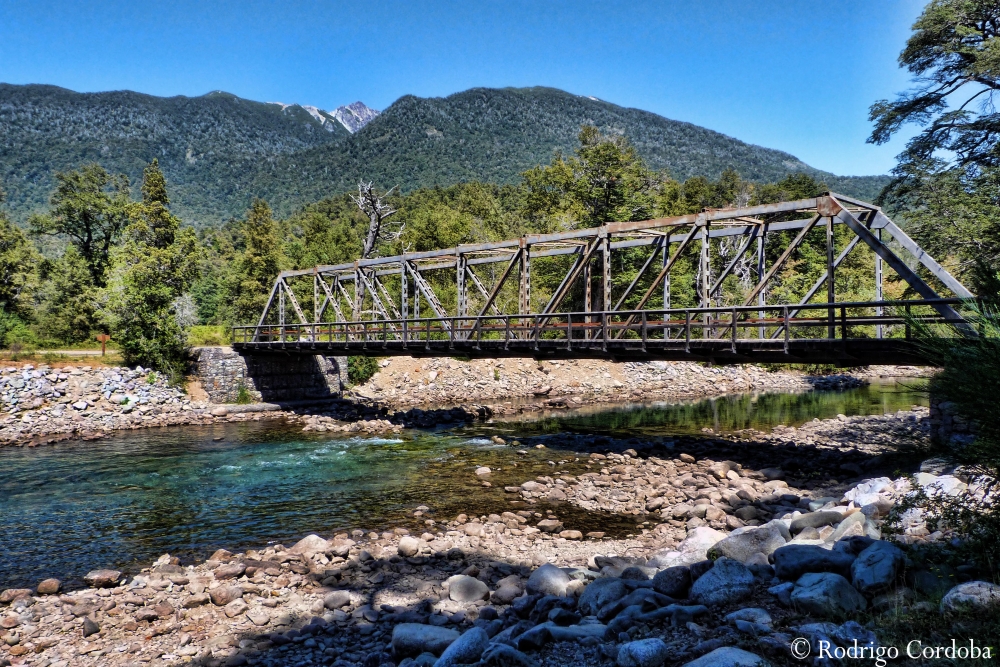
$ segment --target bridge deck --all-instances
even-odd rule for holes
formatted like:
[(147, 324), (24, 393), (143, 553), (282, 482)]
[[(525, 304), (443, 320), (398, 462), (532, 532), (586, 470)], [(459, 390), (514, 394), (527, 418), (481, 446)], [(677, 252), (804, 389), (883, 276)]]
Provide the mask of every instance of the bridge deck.
[[(571, 313), (434, 318), (234, 327), (234, 348), (245, 353), (266, 353), (381, 356), (385, 355), (497, 357), (584, 358), (691, 360), (719, 363), (831, 363), (843, 365), (933, 364), (924, 345), (912, 338), (913, 326), (943, 324), (963, 326), (965, 321), (945, 318), (937, 313), (933, 306), (961, 303), (957, 298), (915, 301), (847, 303), (756, 307), (742, 307), (601, 313)], [(802, 311), (815, 311), (809, 316), (791, 316)]]

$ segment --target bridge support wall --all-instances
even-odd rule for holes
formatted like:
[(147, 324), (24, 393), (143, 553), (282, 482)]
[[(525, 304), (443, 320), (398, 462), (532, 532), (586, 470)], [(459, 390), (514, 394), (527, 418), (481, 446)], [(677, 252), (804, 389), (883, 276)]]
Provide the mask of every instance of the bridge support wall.
[(276, 403), (339, 397), (347, 381), (347, 357), (314, 355), (269, 353), (244, 354), (227, 347), (205, 347), (194, 350), (196, 375), (212, 401), (218, 403), (237, 403), (243, 388), (244, 396), (252, 402)]

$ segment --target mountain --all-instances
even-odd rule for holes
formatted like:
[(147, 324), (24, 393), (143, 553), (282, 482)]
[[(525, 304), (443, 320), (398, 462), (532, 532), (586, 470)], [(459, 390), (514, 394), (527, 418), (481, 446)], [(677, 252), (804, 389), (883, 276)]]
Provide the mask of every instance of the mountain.
[(838, 177), (805, 164), (790, 154), (745, 143), (699, 126), (549, 88), (472, 89), (443, 98), (402, 97), (381, 113), (358, 102), (330, 111), (294, 104), (255, 102), (219, 91), (198, 97), (158, 97), (132, 92), (78, 93), (53, 86), (0, 84), (0, 184), (8, 194), (8, 205), (17, 220), (24, 221), (32, 211), (44, 210), (54, 185), (53, 173), (97, 161), (110, 171), (127, 174), (137, 183), (147, 162), (158, 157), (170, 185), (174, 210), (194, 225), (213, 224), (244, 211), (253, 196), (265, 196), (281, 215), (299, 206), (354, 187), (360, 178), (405, 190), (477, 179), (512, 184), (526, 168), (550, 161), (554, 151), (572, 152), (582, 123), (626, 135), (653, 168), (668, 170), (676, 179), (699, 175), (715, 178), (728, 166), (753, 180), (775, 180), (797, 171), (809, 173), (843, 193), (871, 199), (887, 177)]
[(352, 134), (353, 134), (364, 128), (369, 122), (379, 115), (379, 111), (371, 108), (366, 105), (360, 100), (349, 105), (345, 105), (338, 108), (330, 114), (338, 121)]

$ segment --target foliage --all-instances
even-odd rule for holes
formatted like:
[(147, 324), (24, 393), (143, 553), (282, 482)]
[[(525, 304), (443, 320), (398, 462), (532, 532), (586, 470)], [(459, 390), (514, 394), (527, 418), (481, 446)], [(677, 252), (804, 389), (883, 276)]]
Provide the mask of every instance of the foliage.
[[(33, 270), (39, 259), (38, 252), (20, 229), (12, 224), (5, 211), (0, 210), (0, 307), (6, 312), (25, 317), (31, 314), (31, 291), (36, 287)], [(5, 201), (5, 193), (0, 189), (0, 205)]]
[(101, 296), (93, 282), (92, 275), (86, 262), (74, 246), (68, 246), (60, 259), (42, 261), (39, 267), (39, 285), (35, 315), (38, 330), (42, 338), (57, 344), (76, 344), (92, 341), (94, 332), (100, 325), (99, 307)]
[(190, 328), (187, 337), (188, 344), (195, 346), (222, 346), (230, 343), (230, 329), (224, 326), (218, 325), (195, 325)]
[(56, 174), (57, 187), (50, 200), (51, 208), (49, 214), (32, 216), (29, 222), (32, 234), (66, 237), (77, 249), (87, 264), (94, 284), (100, 287), (105, 285), (111, 250), (131, 216), (133, 203), (130, 198), (128, 177), (124, 175), (113, 177), (99, 164), (89, 164), (78, 170)]
[(176, 378), (182, 374), (186, 343), (179, 307), (182, 296), (190, 286), (196, 274), (199, 248), (194, 230), (180, 227), (180, 220), (169, 212), (165, 179), (155, 159), (145, 170), (142, 191), (142, 203), (132, 207), (133, 216), (123, 235), (123, 243), (113, 252), (113, 266), (109, 283), (107, 312), (113, 335), (118, 344), (126, 364), (138, 364), (166, 371)]
[(931, 393), (949, 401), (958, 415), (978, 426), (974, 439), (954, 438), (939, 444), (951, 458), (962, 465), (970, 481), (968, 490), (953, 496), (915, 491), (899, 509), (898, 515), (912, 507), (921, 508), (927, 513), (931, 531), (939, 526), (950, 528), (966, 538), (969, 555), (996, 570), (1000, 570), (1000, 414), (996, 409), (994, 400), (1000, 390), (1000, 314), (993, 305), (980, 308), (971, 305), (967, 318), (979, 335), (970, 338), (953, 329), (950, 337), (939, 336), (942, 332), (915, 321), (912, 326), (927, 353), (940, 360), (942, 370), (932, 378)]
[(350, 356), (348, 359), (348, 379), (352, 385), (360, 385), (365, 383), (379, 371), (379, 359), (374, 357), (356, 356)]
[(301, 107), (259, 103), (219, 92), (197, 97), (160, 98), (126, 91), (82, 94), (51, 86), (0, 84), (0, 179), (7, 185), (17, 222), (43, 209), (55, 185), (52, 171), (70, 171), (93, 161), (138, 183), (145, 165), (156, 156), (171, 186), (174, 213), (198, 229), (216, 226), (245, 210), (254, 195), (267, 199), (281, 217), (333, 193), (352, 191), (360, 178), (405, 191), (476, 181), (505, 185), (519, 182), (521, 172), (548, 161), (555, 151), (572, 152), (581, 124), (595, 125), (603, 132), (629, 136), (638, 153), (654, 171), (667, 171), (680, 180), (699, 175), (715, 180), (729, 167), (755, 182), (775, 181), (790, 173), (805, 172), (849, 195), (872, 199), (887, 179), (881, 176), (839, 178), (812, 168), (787, 153), (748, 144), (708, 129), (550, 88), (473, 89), (442, 98), (402, 97), (359, 133), (350, 136), (338, 123), (320, 122)]
[(237, 394), (235, 400), (235, 404), (245, 405), (253, 402), (253, 396), (245, 384), (241, 382), (237, 388)]
[(1000, 116), (993, 107), (992, 96), (1000, 87), (1000, 6), (993, 0), (931, 0), (913, 26), (913, 32), (899, 58), (900, 66), (907, 68), (916, 80), (916, 87), (899, 95), (895, 101), (881, 100), (872, 105), (869, 118), (876, 124), (868, 141), (879, 144), (887, 142), (904, 124), (915, 123), (924, 127), (908, 144), (895, 173), (905, 175), (912, 165), (921, 165), (930, 160), (945, 160), (959, 167), (1000, 166), (1000, 153), (996, 150), (1000, 136)]
[(255, 199), (240, 226), (245, 246), (242, 252), (236, 259), (227, 287), (231, 306), (230, 321), (236, 323), (256, 322), (263, 310), (273, 283), (282, 268), (284, 260), (276, 225), (270, 208), (264, 200)]

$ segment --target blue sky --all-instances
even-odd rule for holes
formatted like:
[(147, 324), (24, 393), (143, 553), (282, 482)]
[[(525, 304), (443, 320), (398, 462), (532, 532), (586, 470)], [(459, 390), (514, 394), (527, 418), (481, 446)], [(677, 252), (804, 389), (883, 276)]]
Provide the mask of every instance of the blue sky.
[(359, 99), (382, 110), (402, 95), (440, 96), (477, 86), (551, 86), (705, 126), (752, 143), (785, 150), (816, 167), (844, 175), (886, 173), (905, 139), (879, 147), (868, 145), (868, 105), (908, 87), (909, 76), (895, 61), (924, 2), (907, 0), (854, 1), (770, 0), (663, 2), (522, 2), (518, 1), (408, 2), (185, 1), (159, 2), (0, 0), (0, 82), (49, 83), (80, 91), (127, 89), (158, 95), (197, 95), (220, 89), (254, 100), (306, 103), (328, 109)]

